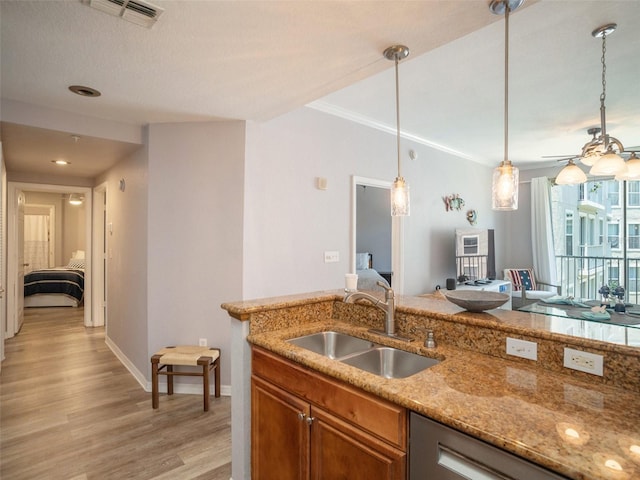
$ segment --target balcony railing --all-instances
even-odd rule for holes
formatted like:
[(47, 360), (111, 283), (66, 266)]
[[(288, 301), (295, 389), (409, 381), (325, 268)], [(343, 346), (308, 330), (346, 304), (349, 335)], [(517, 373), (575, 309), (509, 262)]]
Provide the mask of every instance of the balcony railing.
[(629, 258), (625, 259), (618, 257), (590, 256), (556, 256), (556, 262), (557, 272), (563, 295), (570, 295), (576, 298), (589, 299), (598, 299), (602, 296), (598, 292), (603, 285), (619, 285), (625, 288), (627, 302), (638, 304), (640, 299), (640, 289), (638, 283), (638, 276), (640, 265), (640, 258)]

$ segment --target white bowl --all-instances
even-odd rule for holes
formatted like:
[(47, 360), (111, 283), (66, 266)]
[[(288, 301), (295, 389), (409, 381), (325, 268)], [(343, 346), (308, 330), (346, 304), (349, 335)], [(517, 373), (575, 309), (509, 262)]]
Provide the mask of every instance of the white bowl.
[(467, 290), (455, 290), (444, 293), (447, 300), (471, 312), (481, 312), (497, 308), (507, 302), (510, 299), (508, 294), (489, 291)]

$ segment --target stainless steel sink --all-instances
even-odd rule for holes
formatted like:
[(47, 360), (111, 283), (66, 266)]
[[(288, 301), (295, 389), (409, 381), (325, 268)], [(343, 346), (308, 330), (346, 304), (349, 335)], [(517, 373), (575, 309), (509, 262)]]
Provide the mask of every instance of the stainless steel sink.
[(403, 378), (408, 377), (439, 363), (439, 360), (415, 354), (401, 350), (389, 347), (376, 347), (359, 354), (353, 355), (341, 360), (344, 363), (387, 378)]
[(337, 359), (359, 352), (367, 351), (376, 345), (370, 341), (333, 331), (327, 331), (312, 334), (288, 340), (287, 341), (292, 344), (326, 356), (332, 359)]

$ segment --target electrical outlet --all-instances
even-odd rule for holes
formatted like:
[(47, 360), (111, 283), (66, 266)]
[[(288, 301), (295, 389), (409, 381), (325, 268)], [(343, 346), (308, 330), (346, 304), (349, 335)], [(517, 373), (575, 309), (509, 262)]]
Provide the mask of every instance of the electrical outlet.
[(596, 375), (603, 376), (603, 356), (583, 351), (568, 348), (564, 348), (564, 367), (592, 374)]
[(506, 342), (506, 354), (532, 360), (537, 361), (537, 343), (524, 340), (507, 337)]
[(207, 345), (207, 339), (205, 338), (200, 338), (199, 341), (199, 346), (204, 347), (208, 346)]
[(325, 251), (324, 254), (324, 262), (327, 263), (332, 263), (339, 262), (339, 251)]

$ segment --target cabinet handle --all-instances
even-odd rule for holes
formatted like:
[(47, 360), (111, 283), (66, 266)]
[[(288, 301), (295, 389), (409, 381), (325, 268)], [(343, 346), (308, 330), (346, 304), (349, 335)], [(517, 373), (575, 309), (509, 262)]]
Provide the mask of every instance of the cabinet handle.
[(299, 420), (302, 421), (305, 419), (306, 415), (305, 413), (301, 412), (299, 412), (298, 415)]
[(310, 427), (315, 419), (314, 417), (307, 417), (305, 421)]

